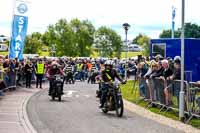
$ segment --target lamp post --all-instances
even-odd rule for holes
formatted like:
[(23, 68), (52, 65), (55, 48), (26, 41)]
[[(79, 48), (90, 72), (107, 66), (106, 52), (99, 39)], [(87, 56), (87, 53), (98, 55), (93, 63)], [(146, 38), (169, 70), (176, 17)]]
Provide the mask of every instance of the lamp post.
[(182, 0), (182, 17), (181, 21), (182, 25), (181, 38), (181, 90), (179, 96), (179, 102), (180, 100), (179, 105), (179, 118), (180, 120), (184, 120), (184, 31), (185, 15), (185, 0)]
[(55, 57), (56, 53), (56, 51), (55, 44), (53, 44), (51, 48), (52, 57)]
[[(125, 31), (125, 36), (126, 46), (128, 49), (128, 45), (127, 34), (128, 30), (130, 27), (131, 26), (127, 23), (125, 23), (122, 25)], [(127, 52), (126, 50), (125, 58), (126, 58), (125, 71), (125, 79), (127, 79)]]

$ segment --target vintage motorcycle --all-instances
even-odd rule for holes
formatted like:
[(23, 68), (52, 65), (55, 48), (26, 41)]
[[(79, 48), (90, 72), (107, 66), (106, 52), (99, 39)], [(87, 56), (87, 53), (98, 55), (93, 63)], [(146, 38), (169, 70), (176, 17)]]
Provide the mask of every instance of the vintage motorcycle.
[(106, 102), (104, 103), (104, 107), (102, 109), (103, 112), (106, 113), (109, 111), (116, 111), (116, 115), (119, 117), (122, 117), (123, 115), (124, 107), (123, 100), (121, 92), (120, 86), (121, 85), (117, 82), (113, 84), (109, 84), (109, 87), (108, 92), (106, 98)]
[(55, 100), (55, 98), (58, 98), (59, 101), (61, 101), (63, 87), (64, 77), (62, 75), (58, 74), (53, 76), (52, 90), (51, 94), (52, 100)]

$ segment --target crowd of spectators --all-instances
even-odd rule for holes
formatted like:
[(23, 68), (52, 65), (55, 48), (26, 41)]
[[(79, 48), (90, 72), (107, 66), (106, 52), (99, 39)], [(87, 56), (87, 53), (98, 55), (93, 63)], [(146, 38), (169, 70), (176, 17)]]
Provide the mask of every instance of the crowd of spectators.
[[(181, 70), (181, 61), (179, 56), (177, 56), (173, 59), (169, 58), (164, 59), (159, 55), (152, 59), (142, 57), (135, 59), (129, 58), (126, 64), (126, 60), (121, 60), (117, 58), (112, 58), (113, 66), (117, 71), (122, 78), (125, 78), (125, 72), (127, 69), (127, 80), (132, 74), (139, 82), (140, 96), (143, 98), (149, 99), (152, 101), (159, 101), (164, 104), (169, 105), (173, 105), (172, 99), (172, 95), (177, 96), (177, 102), (179, 98), (180, 85), (172, 85), (170, 81), (180, 80)], [(66, 72), (71, 71), (73, 76), (74, 76), (75, 80), (82, 80), (80, 81), (88, 80), (88, 83), (91, 82), (95, 83), (95, 78), (101, 71), (104, 65), (104, 62), (108, 59), (98, 58), (66, 58), (57, 58), (53, 59), (43, 58), (36, 58), (26, 59), (22, 61), (18, 61), (18, 59), (9, 59), (5, 57), (0, 57), (0, 90), (7, 88), (15, 89), (18, 86), (24, 86), (27, 88), (31, 88), (31, 81), (37, 79), (36, 68), (38, 62), (43, 63), (45, 67), (44, 76), (46, 71), (48, 71), (49, 67), (54, 60), (58, 63), (62, 70)], [(36, 87), (38, 87), (38, 83), (37, 81)]]
[[(181, 61), (179, 56), (176, 56), (174, 59), (170, 58), (164, 59), (159, 55), (150, 61), (147, 61), (144, 59), (139, 62), (137, 66), (138, 70), (137, 71), (138, 78), (140, 82), (139, 83), (140, 93), (141, 97), (143, 97), (151, 100), (152, 101), (159, 101), (163, 104), (169, 105), (173, 105), (172, 99), (172, 95), (173, 95), (177, 96), (177, 100), (178, 100), (180, 88), (180, 85), (176, 85), (178, 86), (176, 87), (170, 83), (175, 80), (180, 80), (181, 76)], [(158, 84), (163, 84), (159, 86)]]

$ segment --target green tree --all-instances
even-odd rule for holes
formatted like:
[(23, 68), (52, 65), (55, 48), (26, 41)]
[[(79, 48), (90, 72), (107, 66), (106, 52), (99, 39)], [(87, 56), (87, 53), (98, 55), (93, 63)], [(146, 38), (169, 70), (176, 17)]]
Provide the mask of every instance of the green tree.
[(38, 32), (36, 32), (32, 33), (33, 34), (27, 36), (25, 40), (25, 42), (24, 53), (33, 54), (39, 53), (40, 50), (42, 46), (42, 42), (41, 39), (42, 35)]
[(69, 56), (89, 56), (91, 53), (91, 47), (93, 43), (93, 35), (95, 31), (95, 29), (93, 25), (87, 20), (81, 21), (77, 19), (74, 19), (72, 20), (68, 23), (66, 19), (60, 19), (56, 24), (52, 25), (49, 26), (47, 31), (44, 34), (42, 38), (44, 44), (45, 44), (50, 47), (52, 47), (52, 44), (56, 45), (56, 55), (59, 56), (64, 56), (62, 55)]
[(139, 34), (139, 35), (134, 38), (136, 39), (133, 39), (132, 43), (137, 44), (144, 48), (143, 54), (147, 56), (149, 56), (149, 54), (150, 50), (149, 52), (150, 44), (150, 39), (147, 35), (141, 34)]
[(76, 45), (76, 49), (77, 55), (82, 57), (89, 56), (90, 56), (90, 55), (92, 51), (91, 52), (91, 47), (94, 41), (93, 39), (94, 39), (93, 37), (95, 30), (94, 26), (87, 20), (81, 21), (77, 19), (72, 19), (74, 20), (71, 20), (70, 24), (72, 28), (72, 29), (74, 32), (74, 45)]
[(142, 37), (143, 35), (140, 33), (139, 35), (135, 37), (132, 41), (132, 44), (137, 44), (138, 43), (138, 39)]
[(49, 25), (46, 32), (43, 34), (41, 39), (42, 39), (43, 44), (47, 46), (52, 46), (50, 45), (55, 44), (56, 39), (56, 35), (54, 31), (54, 26), (53, 25)]
[[(199, 26), (196, 24), (189, 23), (185, 23), (185, 38), (200, 38), (200, 26)], [(161, 38), (171, 38), (171, 30), (163, 30), (161, 34), (158, 36)], [(181, 34), (181, 28), (177, 28), (179, 29), (174, 32), (175, 38), (180, 38)]]
[[(173, 34), (171, 32), (173, 31), (169, 30), (163, 30), (161, 34), (158, 36), (161, 38), (171, 38), (171, 34)], [(180, 38), (181, 33), (178, 29), (178, 31), (174, 31), (174, 37), (176, 38)]]
[[(185, 23), (185, 38), (200, 38), (200, 26), (196, 25), (198, 24)], [(181, 31), (181, 29), (178, 30)]]
[(121, 38), (115, 31), (110, 28), (103, 26), (101, 27), (96, 31), (95, 36), (95, 45), (97, 45), (97, 46), (100, 50), (101, 51), (101, 55), (99, 56), (108, 57), (114, 57), (112, 56), (120, 57), (121, 52), (122, 48), (122, 43)]
[(65, 55), (70, 56), (76, 56), (77, 53), (74, 48), (76, 46), (74, 45), (73, 44), (74, 39), (73, 34), (73, 32), (71, 28), (69, 23), (65, 19), (61, 19), (55, 24), (54, 29), (55, 37), (56, 42), (55, 42), (57, 51), (56, 54), (56, 55), (61, 56)]

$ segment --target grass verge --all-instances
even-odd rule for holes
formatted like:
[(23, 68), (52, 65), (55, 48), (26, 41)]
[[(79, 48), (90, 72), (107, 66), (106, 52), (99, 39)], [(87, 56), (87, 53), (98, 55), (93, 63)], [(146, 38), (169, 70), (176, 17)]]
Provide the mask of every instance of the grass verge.
[[(143, 101), (145, 100), (140, 100), (138, 85), (138, 82), (130, 81), (128, 81), (127, 84), (121, 86), (121, 90), (122, 92), (123, 98), (131, 102), (147, 109), (154, 113), (159, 114), (164, 116), (175, 120), (179, 120), (178, 113), (177, 111), (169, 110), (171, 111), (165, 112), (160, 112), (160, 109), (156, 107), (152, 107), (146, 108), (147, 102)], [(190, 123), (189, 124), (196, 128), (200, 129), (200, 119), (194, 118), (190, 121)]]
[[(139, 55), (143, 55), (143, 53), (141, 52), (127, 52), (127, 57), (129, 58), (134, 57)], [(95, 51), (93, 51), (91, 57), (98, 57), (99, 55), (99, 53)], [(125, 58), (126, 56), (126, 52), (122, 52), (121, 54), (121, 58)]]
[(6, 51), (0, 51), (0, 55), (6, 56), (7, 54), (8, 56), (8, 52)]
[[(134, 57), (139, 55), (143, 55), (143, 53), (141, 52), (127, 52), (127, 57), (129, 58)], [(122, 52), (121, 54), (121, 58), (125, 58), (126, 56), (126, 52)]]

